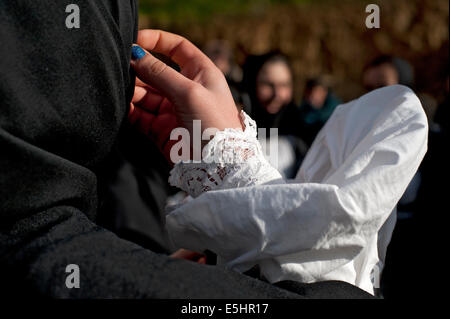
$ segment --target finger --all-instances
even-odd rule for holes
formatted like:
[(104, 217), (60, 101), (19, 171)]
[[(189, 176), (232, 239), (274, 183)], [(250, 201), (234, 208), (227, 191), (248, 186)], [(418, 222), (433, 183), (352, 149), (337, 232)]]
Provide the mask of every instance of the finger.
[(140, 77), (136, 77), (135, 85), (141, 87), (147, 87), (148, 85), (140, 79), (138, 78)]
[(138, 87), (145, 88), (145, 89), (154, 93), (162, 96), (162, 93), (158, 91), (158, 90), (146, 83), (141, 80), (137, 77), (136, 76), (135, 87)]
[(142, 87), (149, 89), (155, 92), (156, 93), (161, 94), (160, 92), (151, 86), (140, 79), (138, 78), (140, 77), (136, 77), (135, 86)]
[(153, 30), (149, 29), (147, 30), (142, 30), (138, 32), (138, 36), (137, 43), (145, 49), (149, 51), (154, 51), (165, 55), (169, 57), (182, 68), (188, 63), (194, 61), (197, 63), (207, 63), (210, 61), (205, 54), (188, 40), (178, 35), (160, 30)]
[(138, 103), (144, 98), (148, 91), (145, 87), (135, 86), (134, 94), (133, 95), (132, 99), (132, 103)]
[(175, 258), (186, 259), (187, 259), (191, 260), (200, 255), (201, 255), (200, 253), (184, 249), (180, 249), (178, 250), (169, 257)]
[(131, 64), (139, 78), (145, 83), (154, 88), (173, 101), (179, 96), (184, 94), (192, 86), (192, 81), (187, 78), (158, 59), (138, 46), (133, 44), (132, 53), (132, 59)]
[(135, 110), (136, 108), (133, 103), (130, 103), (130, 106), (128, 114), (128, 118), (130, 123), (133, 124), (137, 119), (137, 115), (135, 114)]
[(166, 98), (158, 94), (153, 93), (152, 89), (140, 87), (135, 87), (135, 91), (132, 99), (132, 103), (141, 108), (153, 113), (158, 113), (161, 106), (165, 99)]

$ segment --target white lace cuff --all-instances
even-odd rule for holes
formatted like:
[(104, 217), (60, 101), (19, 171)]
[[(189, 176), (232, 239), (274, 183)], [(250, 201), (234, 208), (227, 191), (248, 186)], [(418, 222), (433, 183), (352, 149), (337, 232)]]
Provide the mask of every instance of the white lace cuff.
[(193, 197), (197, 197), (204, 192), (217, 189), (222, 189), (233, 188), (263, 184), (274, 180), (278, 180), (282, 178), (279, 172), (267, 162), (264, 156), (257, 137), (256, 124), (245, 112), (241, 111), (241, 116), (245, 125), (245, 130), (233, 129), (228, 128), (223, 131), (218, 131), (215, 135), (204, 148), (202, 153), (203, 155), (201, 162), (178, 162), (170, 172), (169, 183), (173, 186), (179, 187)]

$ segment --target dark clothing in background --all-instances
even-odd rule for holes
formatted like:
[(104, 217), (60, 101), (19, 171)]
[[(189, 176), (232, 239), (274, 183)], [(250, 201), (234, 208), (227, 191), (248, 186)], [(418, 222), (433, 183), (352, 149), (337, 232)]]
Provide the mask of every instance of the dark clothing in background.
[(439, 105), (439, 106), (434, 117), (434, 122), (440, 125), (441, 129), (444, 131), (448, 132), (450, 121), (449, 111), (450, 105), (450, 98), (447, 96), (443, 103)]
[(267, 112), (255, 102), (253, 106), (251, 116), (257, 124), (258, 128), (266, 128), (267, 137), (269, 137), (270, 128), (278, 128), (278, 135), (290, 135), (300, 137), (302, 133), (300, 125), (300, 113), (298, 108), (293, 102), (289, 104), (284, 106), (279, 112), (275, 114), (271, 114)]
[[(73, 1), (0, 1), (0, 280), (3, 294), (10, 296), (37, 296), (97, 298), (105, 297), (202, 298), (284, 298), (319, 297), (369, 297), (354, 286), (343, 283), (303, 285), (292, 289), (303, 295), (295, 294), (241, 274), (218, 267), (200, 265), (191, 262), (170, 259), (121, 238), (94, 222), (108, 219), (108, 209), (119, 207), (110, 201), (121, 172), (126, 172), (130, 201), (134, 199), (139, 172), (123, 161), (125, 148), (120, 147), (120, 138), (126, 134), (126, 112), (133, 93), (134, 80), (129, 71), (130, 46), (136, 40), (137, 24), (137, 6), (134, 0), (79, 0), (81, 23), (80, 29), (67, 29), (65, 8)], [(80, 267), (80, 289), (69, 289), (65, 286), (66, 268), (71, 263)], [(147, 246), (164, 252), (164, 243), (156, 240)], [(153, 186), (149, 185), (147, 189), (152, 191), (155, 198), (159, 196)], [(114, 229), (116, 224), (109, 219), (109, 228)]]
[(325, 124), (330, 117), (337, 106), (342, 102), (337, 98), (333, 92), (329, 91), (322, 107), (318, 109), (314, 107), (307, 101), (303, 101), (300, 106), (300, 119), (302, 131), (302, 137), (305, 142), (310, 146), (319, 132)]
[[(447, 182), (450, 175), (449, 168), (450, 158), (448, 150), (450, 143), (448, 130), (442, 129), (437, 131), (429, 130), (428, 149), (419, 169), (421, 181), (414, 204), (408, 208), (413, 212), (412, 217), (404, 220), (398, 220), (387, 252), (385, 268), (382, 275), (382, 289), (384, 297), (392, 299), (417, 297), (417, 291), (429, 291), (428, 297), (439, 297), (442, 293), (437, 293), (448, 280), (437, 271), (442, 269), (446, 254), (448, 250), (448, 189)], [(421, 276), (423, 280), (416, 280), (417, 276)]]

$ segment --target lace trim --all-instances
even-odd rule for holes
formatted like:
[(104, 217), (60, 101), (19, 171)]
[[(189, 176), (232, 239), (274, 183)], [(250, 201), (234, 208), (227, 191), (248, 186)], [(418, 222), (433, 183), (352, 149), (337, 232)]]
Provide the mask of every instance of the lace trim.
[(228, 128), (223, 131), (218, 131), (215, 135), (203, 149), (203, 157), (201, 162), (178, 162), (170, 172), (169, 183), (173, 186), (179, 187), (193, 197), (197, 197), (204, 192), (216, 189), (234, 188), (262, 184), (281, 177), (277, 170), (270, 165), (265, 158), (257, 137), (256, 123), (245, 112), (241, 111), (241, 116), (245, 126), (245, 130), (233, 129)]

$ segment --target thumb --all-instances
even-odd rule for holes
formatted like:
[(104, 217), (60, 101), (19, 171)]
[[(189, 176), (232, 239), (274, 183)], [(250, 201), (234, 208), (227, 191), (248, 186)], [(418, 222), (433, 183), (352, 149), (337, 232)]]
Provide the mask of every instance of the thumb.
[(170, 100), (175, 101), (176, 97), (182, 95), (190, 86), (192, 81), (184, 76), (183, 75), (167, 65), (139, 46), (134, 44), (132, 47), (132, 56), (131, 65), (134, 69), (138, 77), (143, 81), (160, 92)]

